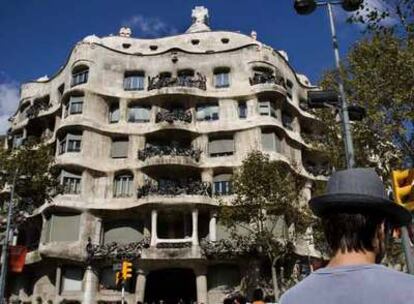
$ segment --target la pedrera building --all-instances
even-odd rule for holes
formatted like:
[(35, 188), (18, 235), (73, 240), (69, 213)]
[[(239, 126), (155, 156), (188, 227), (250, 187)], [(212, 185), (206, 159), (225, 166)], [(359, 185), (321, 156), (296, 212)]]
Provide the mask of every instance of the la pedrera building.
[[(202, 240), (216, 241), (230, 236), (217, 217), (218, 198), (224, 200), (231, 195), (231, 175), (250, 151), (260, 150), (269, 154), (272, 159), (296, 164), (300, 174), (309, 180), (303, 193), (310, 195), (312, 181), (323, 180), (329, 171), (326, 158), (309, 141), (323, 131), (321, 124), (306, 107), (307, 91), (313, 89), (306, 77), (293, 71), (285, 52), (276, 50), (258, 41), (255, 31), (248, 35), (236, 32), (210, 30), (208, 10), (198, 6), (192, 12), (192, 24), (185, 33), (156, 39), (133, 38), (130, 28), (121, 28), (119, 34), (105, 37), (88, 36), (74, 46), (62, 68), (51, 78), (46, 77), (22, 84), (20, 105), (11, 119), (9, 148), (25, 138), (34, 137), (55, 147), (55, 165), (59, 170), (63, 192), (37, 210), (18, 231), (17, 244), (28, 246), (28, 252), (23, 272), (8, 277), (8, 296), (10, 301), (18, 303), (119, 303), (121, 292), (115, 286), (114, 260), (96, 257), (106, 250), (106, 254), (139, 251), (139, 258), (133, 259), (133, 275), (126, 285), (125, 299), (127, 303), (159, 303), (159, 299), (175, 304), (181, 298), (187, 303), (219, 304), (226, 294), (239, 288), (249, 270), (242, 259), (207, 259), (199, 246)], [(93, 258), (87, 247), (89, 238), (91, 247), (100, 247)]]

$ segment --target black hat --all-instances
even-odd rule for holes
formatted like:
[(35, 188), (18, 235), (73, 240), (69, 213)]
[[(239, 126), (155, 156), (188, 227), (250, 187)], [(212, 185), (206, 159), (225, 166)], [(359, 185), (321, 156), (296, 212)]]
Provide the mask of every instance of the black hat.
[(373, 212), (382, 214), (396, 226), (402, 226), (411, 222), (412, 217), (409, 211), (405, 208), (391, 201), (386, 195), (382, 181), (376, 173), (374, 169), (366, 168), (356, 168), (333, 172), (327, 184), (327, 193), (323, 195), (312, 198), (309, 202), (310, 207), (314, 214), (318, 216), (322, 216), (327, 213), (338, 212)]

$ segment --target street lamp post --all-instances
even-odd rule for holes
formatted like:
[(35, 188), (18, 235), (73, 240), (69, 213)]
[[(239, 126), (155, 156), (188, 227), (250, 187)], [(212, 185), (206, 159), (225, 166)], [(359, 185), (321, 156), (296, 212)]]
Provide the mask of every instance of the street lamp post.
[(333, 5), (342, 5), (343, 9), (347, 11), (353, 11), (358, 9), (364, 0), (352, 0), (332, 1), (330, 0), (318, 2), (314, 0), (295, 0), (294, 7), (298, 14), (307, 15), (311, 13), (319, 6), (326, 6), (327, 8), (330, 24), (332, 42), (334, 51), (336, 67), (339, 73), (338, 82), (341, 113), (342, 128), (344, 140), (347, 168), (351, 168), (355, 166), (354, 149), (353, 147), (352, 136), (350, 129), (350, 122), (348, 108), (348, 104), (346, 98), (342, 76), (340, 72), (340, 60), (337, 35), (336, 36), (335, 20), (332, 8)]
[(13, 214), (13, 206), (14, 200), (15, 186), (18, 172), (17, 168), (14, 173), (13, 180), (11, 188), (10, 196), (10, 200), (8, 205), (8, 209), (6, 229), (4, 240), (4, 243), (2, 249), (2, 256), (1, 254), (2, 260), (1, 268), (0, 283), (0, 302), (1, 304), (5, 303), (4, 299), (5, 293), (5, 289), (6, 281), (8, 266), (8, 249), (10, 238), (11, 223)]

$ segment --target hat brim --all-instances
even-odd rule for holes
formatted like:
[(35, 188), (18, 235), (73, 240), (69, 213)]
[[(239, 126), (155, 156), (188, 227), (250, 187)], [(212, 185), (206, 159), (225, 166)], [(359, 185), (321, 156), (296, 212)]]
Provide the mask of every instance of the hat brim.
[(328, 213), (337, 212), (370, 212), (382, 214), (396, 226), (403, 226), (409, 224), (412, 220), (412, 215), (407, 209), (387, 199), (383, 199), (367, 195), (351, 194), (327, 194), (312, 198), (309, 202), (309, 205), (314, 214), (320, 217)]

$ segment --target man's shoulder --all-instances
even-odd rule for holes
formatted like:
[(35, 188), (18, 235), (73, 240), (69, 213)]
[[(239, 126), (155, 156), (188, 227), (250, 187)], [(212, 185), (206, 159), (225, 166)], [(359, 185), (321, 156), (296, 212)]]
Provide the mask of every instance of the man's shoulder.
[[(280, 301), (281, 304), (298, 303), (297, 299), (305, 299), (313, 296), (315, 292), (319, 292), (324, 290), (330, 294), (329, 290), (322, 289), (321, 288), (326, 288), (328, 284), (334, 284), (335, 279), (345, 280), (352, 284), (356, 283), (355, 276), (358, 276), (366, 285), (375, 284), (376, 288), (388, 287), (396, 289), (404, 293), (409, 293), (414, 295), (414, 276), (382, 266), (376, 265), (372, 265), (373, 266), (351, 268), (339, 270), (323, 269), (316, 271), (284, 293)], [(329, 279), (329, 282), (324, 279)]]
[(377, 269), (377, 272), (381, 279), (391, 281), (395, 283), (399, 283), (403, 284), (406, 283), (410, 285), (411, 289), (414, 283), (414, 275), (409, 274), (391, 269), (383, 266), (379, 266)]
[(290, 300), (299, 297), (305, 296), (305, 292), (306, 294), (308, 290), (314, 290), (313, 286), (315, 283), (314, 274), (312, 274), (307, 277), (285, 292), (282, 296), (280, 300), (280, 304), (287, 303), (291, 303)]

